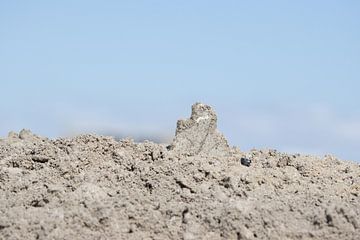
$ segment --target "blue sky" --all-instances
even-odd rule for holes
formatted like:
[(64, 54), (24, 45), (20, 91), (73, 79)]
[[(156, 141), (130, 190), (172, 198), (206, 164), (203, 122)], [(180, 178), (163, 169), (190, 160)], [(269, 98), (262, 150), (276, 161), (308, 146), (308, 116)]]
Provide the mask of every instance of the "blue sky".
[(226, 135), (230, 143), (246, 150), (253, 148), (275, 148), (283, 151), (319, 154), (331, 153), (342, 158), (360, 161), (360, 96), (360, 1), (0, 1), (0, 81), (1, 85), (0, 110), (0, 136), (5, 136), (11, 130), (19, 131), (24, 127), (44, 136), (55, 137), (88, 132), (102, 133), (110, 132), (150, 136), (158, 135), (170, 139), (174, 133), (177, 119), (187, 117), (192, 103), (199, 101), (212, 105), (218, 112), (220, 130)]

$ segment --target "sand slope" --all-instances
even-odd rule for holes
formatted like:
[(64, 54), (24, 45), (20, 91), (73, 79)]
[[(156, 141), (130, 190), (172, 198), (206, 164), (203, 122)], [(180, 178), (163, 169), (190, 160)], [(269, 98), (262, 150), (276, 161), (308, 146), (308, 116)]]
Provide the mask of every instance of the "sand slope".
[[(328, 155), (323, 158), (299, 155), (289, 155), (272, 150), (254, 150), (250, 152), (242, 152), (236, 148), (229, 147), (225, 138), (216, 128), (216, 114), (210, 107), (202, 104), (194, 104), (190, 118), (178, 121), (175, 139), (170, 146), (157, 144), (150, 142), (136, 143), (128, 139), (117, 141), (110, 137), (83, 135), (67, 139), (51, 140), (37, 136), (26, 130), (17, 133), (10, 133), (8, 137), (0, 141), (0, 239), (360, 239), (360, 166), (356, 163), (341, 161)], [(250, 167), (241, 164), (241, 157), (252, 161)]]

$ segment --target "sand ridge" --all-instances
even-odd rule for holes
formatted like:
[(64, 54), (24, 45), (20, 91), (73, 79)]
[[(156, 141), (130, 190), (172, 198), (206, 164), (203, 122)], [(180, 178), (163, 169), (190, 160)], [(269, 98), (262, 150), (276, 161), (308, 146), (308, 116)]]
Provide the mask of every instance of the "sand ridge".
[[(217, 117), (212, 107), (198, 103), (193, 105), (191, 118), (178, 121), (175, 139), (169, 146), (150, 142), (136, 143), (129, 139), (117, 141), (113, 137), (86, 135), (52, 140), (38, 136), (27, 130), (10, 134), (7, 138), (0, 140), (0, 239), (360, 239), (360, 164), (342, 161), (332, 156), (319, 157), (281, 153), (274, 150), (253, 150), (245, 153), (234, 147), (230, 147), (224, 137), (217, 129)], [(241, 165), (241, 157), (251, 160), (250, 166)]]

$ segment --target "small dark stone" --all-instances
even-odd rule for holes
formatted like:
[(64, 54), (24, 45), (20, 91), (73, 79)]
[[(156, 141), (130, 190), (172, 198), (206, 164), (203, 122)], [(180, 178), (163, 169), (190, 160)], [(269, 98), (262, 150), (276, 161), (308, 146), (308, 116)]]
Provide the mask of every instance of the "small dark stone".
[(45, 163), (49, 161), (49, 157), (41, 155), (34, 155), (36, 156), (32, 156), (32, 159), (34, 162)]
[(244, 158), (241, 158), (241, 164), (245, 166), (250, 167), (251, 161), (251, 159), (246, 158), (242, 157)]

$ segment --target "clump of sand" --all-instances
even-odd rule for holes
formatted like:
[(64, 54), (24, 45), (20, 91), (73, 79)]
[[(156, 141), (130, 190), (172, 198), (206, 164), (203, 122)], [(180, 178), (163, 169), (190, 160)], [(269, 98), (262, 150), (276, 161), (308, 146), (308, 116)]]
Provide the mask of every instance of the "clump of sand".
[[(272, 150), (254, 150), (242, 153), (238, 148), (230, 147), (224, 137), (217, 129), (217, 117), (212, 108), (203, 104), (194, 104), (190, 119), (178, 121), (174, 142), (169, 146), (150, 142), (136, 143), (128, 139), (117, 141), (111, 137), (83, 135), (72, 138), (51, 140), (37, 136), (26, 130), (16, 133), (10, 133), (7, 138), (0, 140), (0, 239), (360, 239), (360, 165), (343, 161), (331, 156), (320, 157), (297, 155), (290, 155)], [(241, 164), (241, 157), (252, 161), (249, 167)]]

